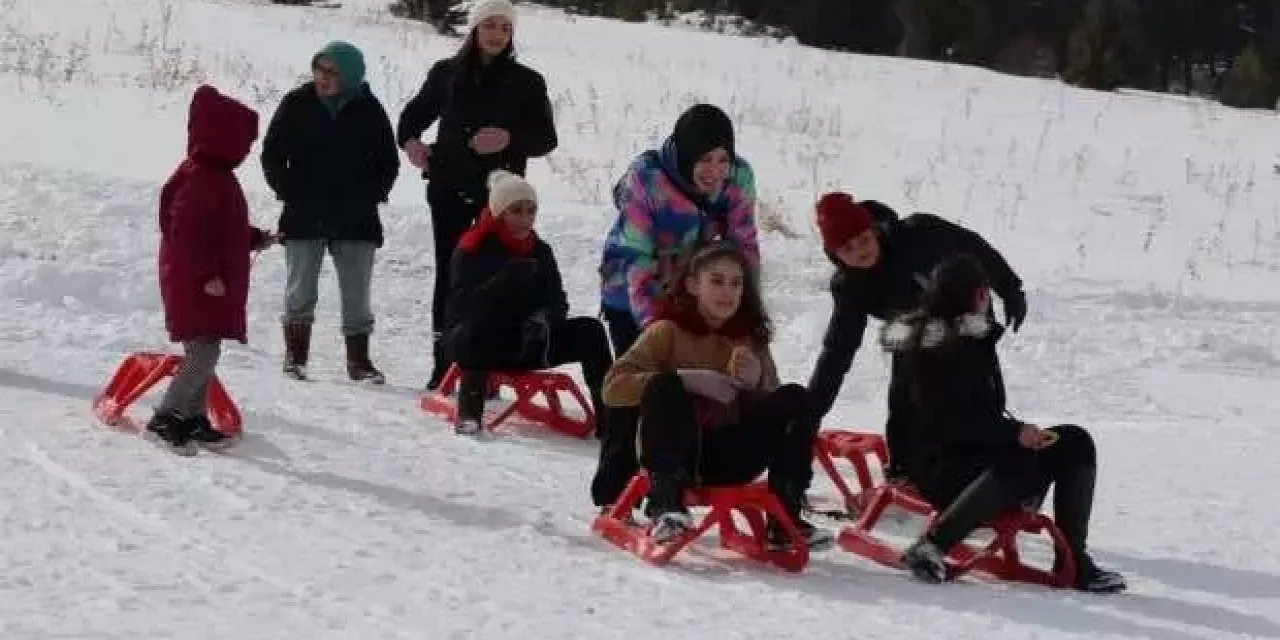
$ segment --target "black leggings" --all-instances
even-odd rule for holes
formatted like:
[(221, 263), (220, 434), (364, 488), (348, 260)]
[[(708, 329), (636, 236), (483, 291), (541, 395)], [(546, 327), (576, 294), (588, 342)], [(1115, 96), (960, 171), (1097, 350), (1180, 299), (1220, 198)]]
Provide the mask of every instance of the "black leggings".
[(940, 513), (928, 537), (944, 551), (1002, 513), (1029, 503), (1039, 504), (1052, 484), (1054, 488), (1054, 519), (1075, 554), (1085, 552), (1096, 480), (1096, 449), (1093, 439), (1085, 429), (1074, 425), (1064, 425), (1051, 428), (1060, 435), (1057, 443), (1039, 451), (1024, 449), (1008, 456), (998, 464), (981, 471)]
[(580, 363), (597, 419), (597, 424), (603, 424), (601, 393), (604, 376), (613, 362), (604, 328), (597, 319), (590, 317), (576, 317), (550, 322), (545, 352), (521, 359), (520, 331), (507, 328), (497, 328), (487, 331), (482, 327), (476, 331), (465, 332), (470, 338), (454, 346), (453, 351), (463, 372), (459, 393), (459, 411), (462, 418), (478, 419), (482, 411), (489, 370), (535, 370), (555, 367), (569, 363)]
[(815, 433), (802, 427), (799, 420), (809, 403), (808, 391), (800, 385), (786, 385), (766, 395), (744, 402), (736, 422), (712, 429), (701, 429), (695, 421), (692, 400), (677, 373), (662, 373), (652, 379), (645, 390), (640, 409), (640, 463), (653, 474), (673, 473), (689, 477), (696, 486), (738, 485), (750, 482), (767, 469), (771, 486), (801, 487), (807, 485), (811, 471), (811, 449)]
[(461, 237), (474, 223), (487, 202), (487, 194), (464, 194), (457, 190), (431, 182), (426, 191), (432, 222), (436, 268), (432, 302), (432, 330), (437, 336), (437, 357), (439, 357), (439, 336), (445, 325), (446, 306), (451, 282), (450, 263), (454, 251)]

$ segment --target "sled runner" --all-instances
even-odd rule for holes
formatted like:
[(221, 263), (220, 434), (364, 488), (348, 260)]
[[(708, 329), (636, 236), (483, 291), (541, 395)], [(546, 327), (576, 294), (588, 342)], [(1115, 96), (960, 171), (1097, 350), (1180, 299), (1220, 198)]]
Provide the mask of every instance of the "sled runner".
[[(595, 431), (595, 417), (592, 408), (577, 384), (569, 375), (555, 371), (530, 371), (526, 372), (490, 372), (489, 377), (489, 390), (495, 390), (501, 387), (510, 388), (516, 395), (516, 401), (505, 408), (495, 417), (481, 426), (485, 429), (494, 430), (513, 415), (574, 437), (587, 438)], [(437, 390), (426, 394), (421, 401), (421, 408), (452, 423), (457, 417), (456, 393), (462, 370), (455, 364), (446, 372)], [(582, 411), (582, 418), (576, 418), (566, 413), (561, 399), (561, 392), (568, 394)]]
[[(632, 478), (619, 500), (593, 522), (592, 529), (613, 544), (636, 555), (648, 563), (659, 566), (666, 564), (684, 548), (714, 527), (718, 527), (721, 547), (752, 559), (793, 572), (799, 572), (807, 565), (809, 554), (802, 535), (765, 483), (757, 482), (740, 486), (702, 487), (686, 491), (683, 504), (690, 509), (709, 507), (708, 511), (689, 531), (666, 544), (657, 544), (649, 534), (648, 526), (633, 522), (629, 517), (649, 490), (648, 474), (642, 471)], [(782, 550), (770, 550), (765, 546), (766, 516), (777, 518), (793, 544)], [(734, 518), (735, 512), (745, 520), (749, 530), (741, 530)]]
[[(876, 534), (875, 528), (889, 506), (895, 506), (931, 520), (937, 515), (930, 504), (910, 488), (886, 485), (872, 487), (868, 458), (876, 457), (883, 465), (887, 456), (883, 439), (875, 434), (836, 430), (821, 433), (814, 452), (820, 464), (840, 491), (850, 513), (859, 513), (856, 522), (842, 530), (837, 543), (845, 550), (889, 567), (903, 569), (900, 559), (903, 550), (896, 549)], [(972, 571), (988, 574), (1000, 579), (1057, 587), (1069, 587), (1074, 582), (1075, 562), (1063, 535), (1049, 516), (1033, 511), (1015, 508), (982, 527), (994, 531), (994, 538), (981, 548), (966, 542), (958, 543), (948, 554), (948, 579), (954, 579)], [(1017, 546), (1017, 536), (1022, 533), (1048, 536), (1052, 542), (1056, 556), (1064, 560), (1055, 570), (1046, 570), (1030, 566), (1023, 562)], [(835, 469), (835, 458), (845, 459), (855, 470), (861, 491), (854, 494)]]
[[(129, 354), (121, 363), (106, 386), (93, 399), (94, 414), (104, 425), (136, 431), (138, 427), (126, 413), (129, 407), (163, 378), (174, 374), (182, 359), (180, 355), (143, 352)], [(242, 433), (242, 417), (237, 407), (215, 375), (209, 382), (206, 402), (209, 420), (216, 429), (225, 435), (234, 437)]]

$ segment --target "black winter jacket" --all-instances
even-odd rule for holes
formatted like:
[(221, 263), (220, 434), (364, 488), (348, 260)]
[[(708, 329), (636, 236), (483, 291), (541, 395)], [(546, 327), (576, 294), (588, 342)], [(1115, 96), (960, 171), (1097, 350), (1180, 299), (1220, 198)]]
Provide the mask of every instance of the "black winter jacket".
[(275, 112), (264, 139), (261, 160), (267, 183), (284, 205), (278, 229), (287, 238), (300, 238), (384, 242), (377, 206), (386, 201), (399, 171), (399, 158), (389, 119), (383, 107), (366, 84), (359, 95), (346, 104), (335, 116), (318, 96), (313, 83), (307, 83), (287, 94)]
[(461, 325), (479, 326), (489, 330), (519, 330), (519, 326), (536, 313), (544, 313), (548, 320), (559, 320), (567, 317), (568, 305), (559, 269), (550, 246), (538, 238), (529, 256), (518, 256), (500, 240), (496, 234), (489, 233), (473, 248), (460, 245), (452, 255), (450, 293), (446, 315), (446, 327), (452, 329)]
[(883, 347), (895, 355), (895, 366), (889, 392), (889, 409), (906, 441), (906, 459), (900, 461), (902, 470), (933, 504), (949, 504), (982, 470), (1019, 460), (1027, 453), (1018, 442), (1021, 423), (1006, 412), (1006, 393), (996, 347), (1004, 329), (985, 314), (968, 314), (950, 322), (913, 311), (886, 325), (880, 334)]
[[(439, 61), (431, 69), (420, 91), (406, 106), (400, 116), (396, 137), (400, 148), (409, 140), (419, 138), (436, 120), (440, 121), (427, 175), (435, 183), (472, 196), (487, 193), (487, 177), (491, 171), (501, 168), (520, 175), (525, 173), (528, 158), (544, 156), (559, 146), (545, 80), (540, 74), (508, 58), (500, 58), (479, 71), (470, 70), (464, 58), (454, 57)], [(482, 127), (497, 127), (511, 132), (511, 142), (505, 150), (494, 154), (478, 155), (469, 145), (471, 139)]]

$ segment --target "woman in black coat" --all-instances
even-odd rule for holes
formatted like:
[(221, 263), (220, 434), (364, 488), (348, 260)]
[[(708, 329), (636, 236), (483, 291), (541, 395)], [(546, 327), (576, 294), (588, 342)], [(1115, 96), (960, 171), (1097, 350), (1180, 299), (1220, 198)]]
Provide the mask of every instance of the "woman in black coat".
[(347, 366), (350, 379), (383, 383), (383, 374), (374, 367), (369, 355), (369, 341), (375, 322), (370, 303), (375, 254), (385, 240), (377, 206), (387, 201), (400, 167), (390, 120), (366, 81), (363, 54), (352, 44), (339, 41), (328, 44), (312, 57), (313, 79), (287, 94), (275, 112), (264, 139), (261, 160), (267, 183), (284, 205), (278, 228), (286, 249), (287, 279), (283, 325), (286, 353), (283, 371), (292, 378), (305, 379), (323, 258), (326, 251), (333, 260), (341, 294), (342, 329), (347, 349)]
[(444, 346), (448, 356), (462, 368), (455, 431), (469, 435), (479, 433), (489, 371), (536, 370), (579, 361), (597, 419), (602, 419), (601, 386), (613, 359), (603, 325), (593, 317), (567, 318), (568, 304), (552, 249), (532, 231), (537, 209), (536, 192), (522, 177), (496, 170), (490, 183), (489, 207), (483, 212), (478, 223), (463, 235), (453, 256)]
[[(486, 180), (491, 171), (500, 169), (524, 176), (528, 159), (547, 155), (558, 145), (546, 83), (541, 75), (515, 61), (513, 39), (515, 8), (505, 0), (486, 0), (473, 6), (470, 17), (471, 30), (458, 54), (434, 64), (419, 92), (404, 108), (397, 128), (397, 141), (409, 159), (429, 182), (427, 189), (435, 243), (436, 271), (432, 310), (435, 364), (427, 388), (435, 390), (448, 365), (440, 341), (450, 280), (450, 258), (460, 237), (477, 219), (488, 198)], [(428, 146), (419, 137), (439, 119), (436, 141)]]
[(1096, 450), (1090, 434), (1079, 426), (1065, 425), (1044, 429), (1018, 420), (1007, 414), (1004, 382), (995, 347), (1004, 329), (990, 318), (991, 295), (987, 276), (978, 260), (962, 255), (944, 261), (934, 270), (924, 292), (921, 308), (886, 325), (881, 334), (882, 346), (899, 357), (890, 384), (890, 410), (896, 414), (910, 444), (903, 466), (908, 478), (940, 513), (931, 529), (904, 554), (903, 561), (922, 581), (939, 582), (945, 578), (944, 557), (948, 549), (1003, 512), (1030, 504), (1038, 505), (1050, 487), (1054, 486), (1054, 518), (1068, 543), (1077, 567), (1076, 588), (1093, 592), (1116, 592), (1126, 588), (1121, 574), (1099, 568), (1087, 553), (1086, 544), (1096, 478)]

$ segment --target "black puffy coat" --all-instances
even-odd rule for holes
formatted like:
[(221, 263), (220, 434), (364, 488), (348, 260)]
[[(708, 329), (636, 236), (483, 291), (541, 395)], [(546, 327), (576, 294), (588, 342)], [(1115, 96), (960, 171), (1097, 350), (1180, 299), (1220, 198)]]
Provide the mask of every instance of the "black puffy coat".
[(952, 321), (927, 317), (916, 311), (887, 324), (880, 334), (883, 347), (894, 354), (896, 363), (890, 383), (889, 409), (905, 442), (906, 458), (899, 461), (902, 470), (933, 505), (947, 505), (985, 469), (1021, 463), (1030, 453), (1018, 443), (1021, 424), (1006, 411), (1006, 393), (996, 347), (1004, 329), (985, 314), (969, 314)]
[(335, 115), (318, 97), (313, 83), (307, 83), (287, 94), (275, 112), (264, 139), (261, 160), (267, 183), (284, 204), (278, 230), (287, 238), (383, 242), (383, 233), (378, 211), (379, 203), (386, 202), (399, 170), (399, 157), (389, 119), (383, 107), (366, 84), (358, 96), (346, 103)]

